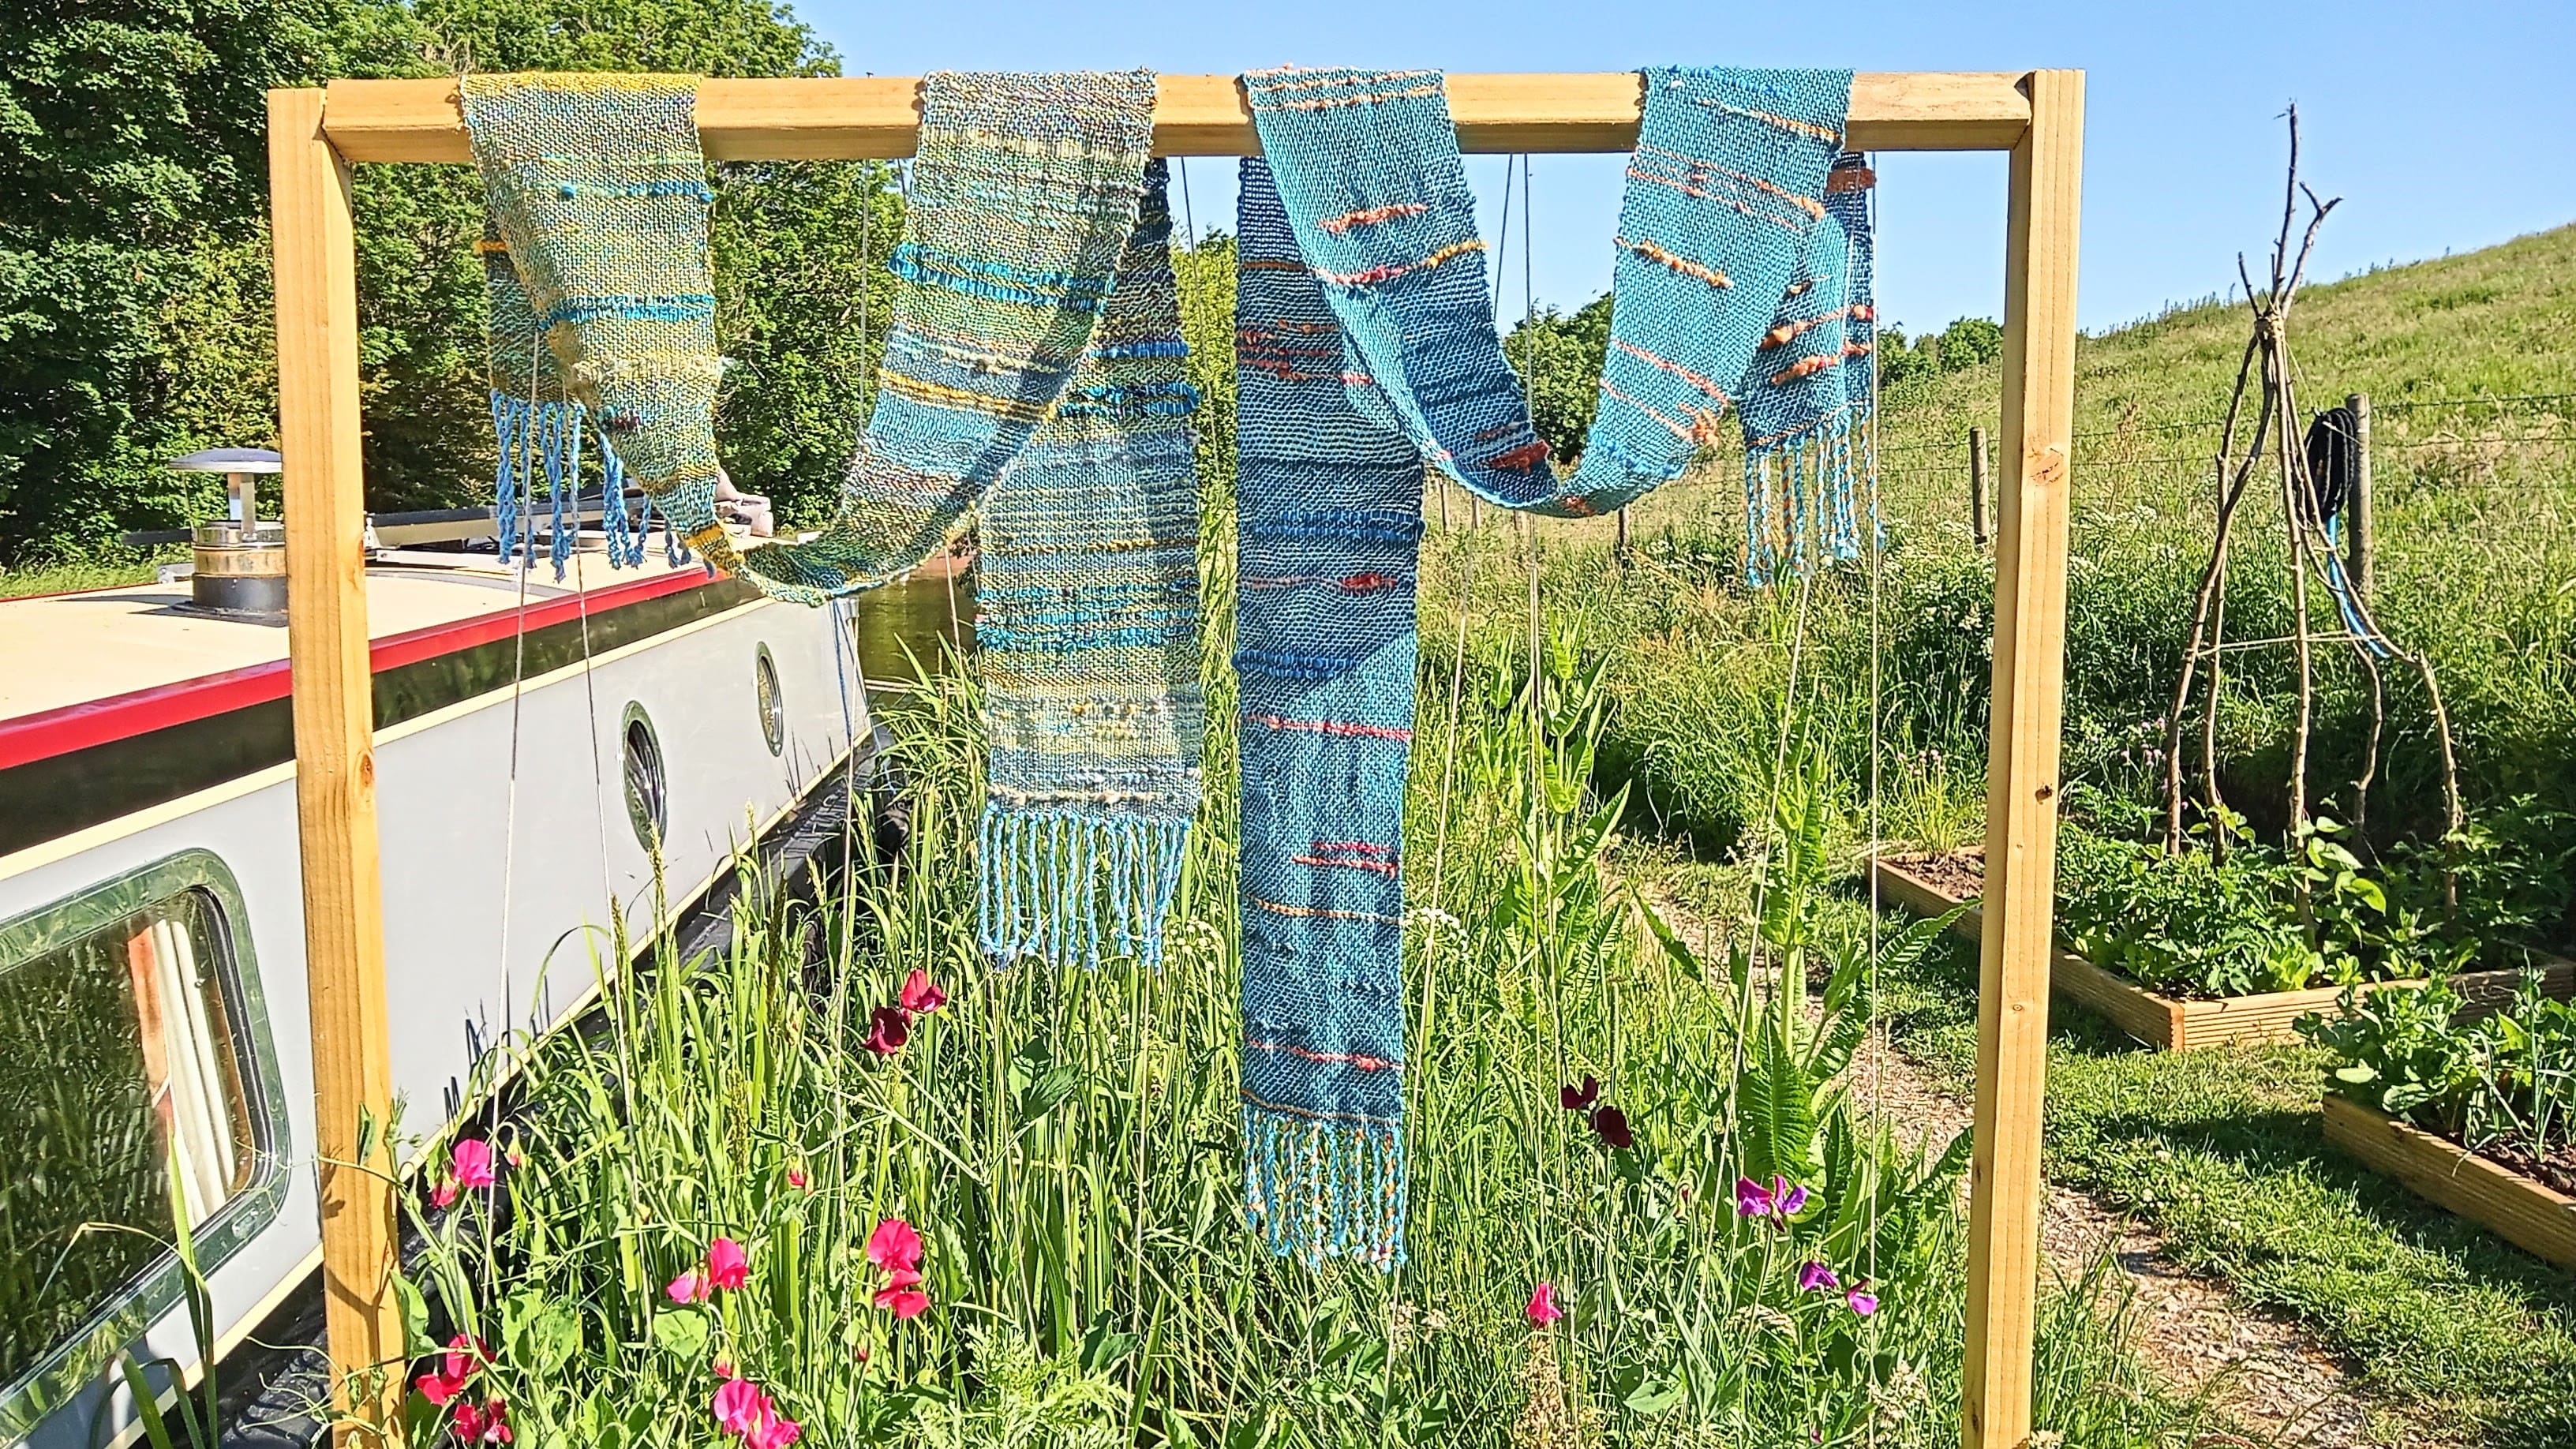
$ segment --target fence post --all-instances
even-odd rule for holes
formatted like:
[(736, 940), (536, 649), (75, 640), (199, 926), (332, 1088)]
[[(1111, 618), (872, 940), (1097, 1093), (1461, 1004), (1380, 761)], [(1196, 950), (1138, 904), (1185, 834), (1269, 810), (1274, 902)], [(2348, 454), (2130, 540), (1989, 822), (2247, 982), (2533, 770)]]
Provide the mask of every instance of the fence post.
[(2370, 407), (2367, 393), (2353, 393), (2346, 401), (2354, 420), (2354, 441), (2358, 466), (2349, 503), (2351, 536), (2348, 542), (2348, 565), (2360, 597), (2366, 605), (2375, 599), (2374, 505)]
[(1624, 568), (1629, 564), (1631, 551), (1628, 510), (1624, 506), (1616, 511), (1616, 530), (1615, 557), (1620, 567)]
[(355, 1418), (335, 1425), (335, 1445), (399, 1449), (406, 1330), (392, 1280), (398, 1268), (396, 1186), (381, 1170), (393, 1158), (381, 1135), (393, 1116), (376, 805), (370, 644), (364, 574), (359, 335), (350, 169), (322, 134), (323, 90), (282, 88), (268, 93), (280, 427), (288, 581), (290, 673), (314, 1091), (316, 1170), (332, 1401)]
[(1972, 426), (1969, 431), (1970, 506), (1973, 541), (1981, 548), (1990, 542), (1988, 522), (1988, 454), (1985, 433), (1981, 426)]

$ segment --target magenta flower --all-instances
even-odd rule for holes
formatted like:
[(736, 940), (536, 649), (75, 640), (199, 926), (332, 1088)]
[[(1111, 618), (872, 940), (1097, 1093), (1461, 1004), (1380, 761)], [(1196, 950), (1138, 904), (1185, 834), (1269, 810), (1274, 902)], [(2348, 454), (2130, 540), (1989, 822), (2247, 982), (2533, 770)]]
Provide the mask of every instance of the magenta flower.
[(1784, 1178), (1774, 1175), (1768, 1188), (1748, 1178), (1739, 1178), (1736, 1187), (1737, 1211), (1742, 1217), (1771, 1219), (1776, 1225), (1783, 1226), (1807, 1204), (1809, 1194), (1805, 1188), (1788, 1183)]
[(459, 1400), (454, 1407), (451, 1427), (458, 1441), (470, 1445), (478, 1444), (505, 1445), (512, 1442), (513, 1434), (506, 1421), (506, 1402), (497, 1396), (489, 1397), (480, 1411), (469, 1401)]
[(748, 1260), (746, 1251), (732, 1239), (720, 1236), (711, 1243), (707, 1257), (706, 1280), (713, 1289), (741, 1289), (747, 1284)]
[(924, 1247), (917, 1231), (902, 1218), (881, 1220), (869, 1238), (865, 1251), (872, 1264), (889, 1273), (917, 1269)]
[(948, 998), (945, 992), (931, 981), (925, 969), (913, 968), (903, 983), (898, 994), (898, 1004), (906, 1013), (925, 1014), (938, 1010), (947, 1003)]
[(786, 1169), (785, 1176), (790, 1186), (803, 1191), (808, 1187), (808, 1174), (802, 1165), (792, 1164)]
[(1809, 1260), (1801, 1265), (1796, 1278), (1801, 1291), (1810, 1292), (1837, 1287), (1840, 1281), (1834, 1271), (1827, 1265), (1819, 1261)]
[(876, 1291), (872, 1298), (876, 1306), (888, 1310), (899, 1320), (909, 1320), (925, 1312), (929, 1304), (926, 1293), (919, 1288), (920, 1274), (911, 1270), (901, 1270), (890, 1275), (887, 1286)]
[(666, 1292), (673, 1303), (684, 1304), (704, 1303), (712, 1296), (713, 1286), (702, 1273), (692, 1270), (679, 1275), (666, 1286)]
[(772, 1409), (770, 1398), (747, 1378), (727, 1378), (714, 1393), (711, 1409), (721, 1428), (730, 1434), (744, 1435)]
[(472, 1189), (485, 1189), (495, 1186), (497, 1179), (493, 1149), (488, 1141), (480, 1139), (466, 1139), (455, 1142), (451, 1154), (451, 1174), (460, 1187)]
[(875, 1306), (889, 1310), (898, 1320), (909, 1320), (926, 1311), (930, 1301), (919, 1286), (923, 1280), (919, 1267), (924, 1247), (917, 1231), (906, 1221), (896, 1218), (881, 1220), (867, 1242), (866, 1253), (871, 1263), (887, 1274), (887, 1283), (872, 1296)]
[(453, 1376), (431, 1371), (418, 1376), (414, 1381), (415, 1387), (432, 1407), (444, 1407), (461, 1394), (465, 1386), (464, 1376)]
[(1528, 1320), (1536, 1327), (1545, 1328), (1562, 1319), (1564, 1313), (1555, 1300), (1552, 1282), (1542, 1280), (1536, 1287), (1525, 1309)]
[(1879, 1306), (1878, 1298), (1866, 1290), (1866, 1279), (1854, 1283), (1846, 1293), (1847, 1304), (1857, 1316), (1866, 1317), (1875, 1313)]

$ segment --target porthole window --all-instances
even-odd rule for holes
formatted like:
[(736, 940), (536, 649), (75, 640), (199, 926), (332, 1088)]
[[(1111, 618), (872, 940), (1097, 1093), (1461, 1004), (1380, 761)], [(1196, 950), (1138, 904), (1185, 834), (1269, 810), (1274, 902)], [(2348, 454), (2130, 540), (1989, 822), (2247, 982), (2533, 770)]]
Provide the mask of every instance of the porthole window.
[(639, 705), (629, 705), (625, 715), (623, 755), (624, 792), (628, 815), (637, 840), (648, 852), (658, 853), (668, 828), (668, 785), (665, 759), (648, 716)]
[(17, 1045), (0, 1056), (0, 1127), (11, 1152), (0, 1195), (0, 1424), (29, 1422), (179, 1296), (180, 1270), (169, 1244), (178, 1221), (190, 1226), (204, 1270), (212, 1271), (273, 1216), (284, 1176), (274, 1169), (275, 1065), (246, 944), (236, 949), (238, 889), (214, 857), (193, 851), (0, 926), (0, 1011)]
[(774, 661), (766, 644), (761, 644), (756, 654), (754, 668), (754, 689), (763, 739), (772, 756), (782, 756), (786, 738), (786, 715), (780, 682)]

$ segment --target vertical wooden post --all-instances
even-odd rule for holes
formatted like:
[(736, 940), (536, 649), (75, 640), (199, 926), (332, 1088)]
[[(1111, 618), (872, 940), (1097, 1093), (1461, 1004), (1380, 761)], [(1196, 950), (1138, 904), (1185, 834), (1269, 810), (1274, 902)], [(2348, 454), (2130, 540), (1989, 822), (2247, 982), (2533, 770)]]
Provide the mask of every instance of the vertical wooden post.
[(289, 89), (269, 92), (269, 148), (289, 612), (289, 640), (326, 1314), (336, 1403), (391, 1432), (402, 1386), (403, 1329), (390, 1281), (397, 1262), (395, 1200), (388, 1180), (358, 1166), (362, 1119), (389, 1123), (391, 1090), (373, 758), (372, 683), (364, 573), (358, 326), (349, 170), (322, 134), (323, 91)]
[(2052, 919), (2054, 837), (2063, 675), (2066, 545), (2076, 337), (2075, 296), (2084, 76), (2079, 70), (2040, 70), (2025, 78), (2032, 110), (2031, 128), (2011, 152), (2003, 364), (2002, 469), (1996, 551), (1996, 599), (1980, 993), (1962, 1426), (1966, 1449), (2023, 1449), (2029, 1441)]
[(2370, 408), (2367, 393), (2356, 393), (2348, 396), (2347, 405), (2354, 419), (2354, 441), (2358, 465), (2349, 506), (2348, 566), (2354, 586), (2365, 605), (2375, 600), (2374, 506)]
[(1631, 545), (1628, 509), (1623, 507), (1616, 511), (1615, 560), (1622, 569), (1626, 568), (1631, 560)]
[(1973, 541), (1982, 548), (1990, 542), (1988, 521), (1989, 469), (1986, 436), (1981, 426), (1972, 426), (1969, 432), (1969, 497)]

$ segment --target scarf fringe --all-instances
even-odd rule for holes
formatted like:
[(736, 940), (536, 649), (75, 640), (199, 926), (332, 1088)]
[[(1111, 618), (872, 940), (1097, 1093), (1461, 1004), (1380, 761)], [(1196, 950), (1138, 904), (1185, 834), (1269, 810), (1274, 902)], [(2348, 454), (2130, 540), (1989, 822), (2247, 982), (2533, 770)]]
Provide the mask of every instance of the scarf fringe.
[[(586, 408), (574, 400), (533, 401), (494, 389), (489, 396), (498, 449), (495, 477), (495, 527), (502, 559), (535, 558), (533, 519), (523, 518), (523, 499), (529, 508), (538, 507), (542, 480), (542, 506), (549, 518), (548, 558), (558, 582), (564, 579), (579, 542), (579, 487)], [(603, 529), (607, 560), (612, 569), (641, 566), (655, 509), (649, 498), (632, 516), (624, 505), (628, 483), (626, 468), (604, 433), (592, 427), (603, 476)], [(665, 513), (666, 558), (675, 567), (687, 561), (689, 552)]]
[(1097, 969), (1104, 957), (1129, 956), (1152, 968), (1162, 965), (1165, 923), (1177, 895), (1191, 820), (1056, 809), (1038, 811), (988, 802), (980, 828), (978, 946), (998, 965), (1033, 956), (1058, 969), (1075, 964)]
[(1745, 584), (1760, 589), (1784, 574), (1805, 577), (1823, 560), (1852, 562), (1863, 554), (1861, 513), (1867, 510), (1872, 538), (1883, 543), (1884, 529), (1874, 497), (1864, 509), (1860, 496), (1868, 476), (1866, 420), (1847, 408), (1795, 433), (1748, 448), (1745, 457)]
[(1247, 1222), (1262, 1235), (1275, 1256), (1300, 1258), (1314, 1266), (1329, 1258), (1349, 1258), (1389, 1271), (1405, 1261), (1406, 1160), (1401, 1127), (1395, 1123), (1325, 1121), (1249, 1103), (1243, 1109)]

